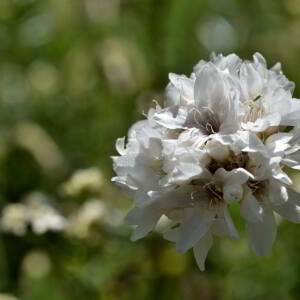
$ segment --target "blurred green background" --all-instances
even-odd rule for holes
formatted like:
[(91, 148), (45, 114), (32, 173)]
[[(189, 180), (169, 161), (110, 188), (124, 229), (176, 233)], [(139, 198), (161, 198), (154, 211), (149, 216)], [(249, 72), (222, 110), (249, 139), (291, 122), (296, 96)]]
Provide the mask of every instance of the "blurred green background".
[[(132, 202), (127, 195), (109, 182), (113, 175), (110, 156), (115, 155), (114, 144), (117, 137), (124, 136), (132, 123), (142, 118), (142, 112), (151, 107), (153, 98), (163, 102), (163, 91), (168, 81), (168, 72), (189, 74), (199, 59), (207, 59), (212, 51), (225, 54), (233, 52), (248, 59), (257, 50), (266, 57), (270, 67), (278, 61), (282, 62), (284, 72), (290, 79), (300, 85), (300, 0), (294, 0), (34, 0), (0, 0), (0, 208), (1, 212), (0, 259), (0, 300), (82, 300), (119, 300), (186, 299), (191, 300), (244, 299), (285, 300), (300, 299), (300, 226), (278, 220), (280, 224), (277, 241), (269, 258), (257, 258), (248, 248), (247, 239), (237, 207), (233, 209), (234, 219), (241, 233), (241, 241), (216, 240), (207, 260), (207, 272), (200, 273), (191, 253), (177, 254), (172, 245), (155, 232), (144, 240), (133, 243), (129, 241), (130, 228), (122, 223), (122, 219)], [(295, 188), (300, 191), (300, 174), (291, 173), (295, 180)], [(298, 87), (295, 96), (300, 96)]]

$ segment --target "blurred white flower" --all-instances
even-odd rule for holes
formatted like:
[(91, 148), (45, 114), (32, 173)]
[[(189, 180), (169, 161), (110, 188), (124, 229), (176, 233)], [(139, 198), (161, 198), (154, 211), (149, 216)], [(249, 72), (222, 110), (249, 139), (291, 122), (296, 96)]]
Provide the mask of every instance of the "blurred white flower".
[(28, 221), (31, 225), (34, 233), (38, 234), (42, 234), (48, 231), (60, 231), (64, 229), (66, 225), (66, 219), (55, 209), (49, 205), (47, 197), (43, 194), (39, 192), (32, 192), (25, 200), (25, 202), (27, 207)]
[(0, 222), (0, 226), (1, 230), (12, 233), (19, 236), (26, 234), (29, 224), (35, 234), (43, 234), (48, 231), (60, 231), (64, 229), (66, 225), (66, 219), (61, 215), (52, 207), (49, 205), (47, 197), (43, 194), (39, 192), (33, 192), (27, 196), (25, 200), (21, 203), (11, 204), (6, 205), (3, 209), (1, 218)]
[(23, 270), (25, 271), (27, 275), (34, 279), (38, 279), (47, 276), (51, 268), (51, 261), (47, 253), (39, 251), (30, 251), (25, 257), (22, 263)]
[(99, 23), (103, 22), (105, 23), (109, 23), (113, 21), (119, 16), (120, 4), (120, 0), (85, 0), (84, 2), (87, 13), (89, 18), (93, 21)]
[(38, 96), (47, 96), (51, 95), (58, 90), (59, 82), (59, 74), (55, 66), (50, 64), (43, 61), (37, 60), (33, 62), (28, 71), (28, 75), (31, 85), (33, 92), (38, 94)]
[(8, 294), (0, 293), (0, 300), (18, 300), (18, 298), (10, 294)]
[(4, 207), (2, 211), (2, 216), (0, 222), (1, 226), (1, 230), (9, 232), (11, 232), (16, 235), (21, 236), (25, 234), (27, 230), (27, 222), (28, 218), (26, 206), (25, 205), (20, 203), (15, 203), (17, 204), (9, 204)]
[(216, 51), (225, 51), (227, 52), (236, 48), (239, 41), (238, 41), (237, 37), (237, 33), (235, 29), (225, 18), (218, 16), (212, 18), (207, 22), (203, 24), (201, 23), (196, 32), (198, 38), (204, 45), (209, 51), (215, 50)]
[(45, 169), (45, 171), (57, 174), (57, 171), (64, 167), (65, 163), (64, 158), (59, 148), (52, 138), (48, 134), (45, 130), (36, 123), (28, 122), (20, 122), (14, 129), (14, 139), (16, 144), (24, 148), (30, 152), (34, 157), (39, 164)]
[(68, 225), (66, 229), (67, 234), (81, 238), (84, 238), (88, 236), (90, 228), (94, 223), (102, 224), (102, 225), (111, 227), (115, 227), (119, 225), (121, 221), (121, 216), (118, 212), (107, 207), (107, 206), (102, 200), (96, 199), (92, 199), (87, 201), (79, 208), (77, 212), (73, 213), (68, 220)]
[(231, 218), (227, 207), (236, 202), (241, 206), (241, 214), (245, 219), (252, 249), (259, 255), (268, 255), (276, 236), (276, 226), (274, 212), (295, 223), (300, 223), (300, 201), (297, 193), (290, 188), (292, 181), (282, 168), (286, 165), (296, 169), (300, 169), (300, 139), (299, 128), (285, 133), (285, 127), (300, 125), (300, 101), (292, 98), (294, 86), (281, 72), (280, 63), (269, 70), (262, 55), (256, 53), (253, 57), (253, 61), (243, 61), (233, 53), (227, 56), (213, 54), (209, 62), (199, 61), (190, 77), (169, 74), (170, 82), (167, 86), (165, 108), (156, 105), (156, 109), (150, 109), (146, 120), (138, 122), (129, 130), (127, 144), (124, 138), (118, 140), (116, 146), (120, 156), (113, 157), (114, 169), (117, 174), (113, 181), (127, 188), (135, 198), (135, 206), (126, 217), (127, 223), (137, 226), (132, 236), (132, 240), (140, 239), (153, 230), (162, 216), (167, 217), (171, 224), (164, 234), (167, 239), (176, 242), (178, 251), (185, 251), (192, 247), (199, 267), (203, 271), (206, 257), (215, 236), (239, 237)]
[(103, 185), (104, 181), (103, 176), (100, 170), (96, 168), (88, 168), (90, 169), (77, 170), (68, 181), (64, 183), (62, 187), (62, 191), (65, 195), (70, 196), (77, 196), (81, 194), (81, 193), (85, 191), (92, 192), (96, 192), (100, 190), (100, 189)]

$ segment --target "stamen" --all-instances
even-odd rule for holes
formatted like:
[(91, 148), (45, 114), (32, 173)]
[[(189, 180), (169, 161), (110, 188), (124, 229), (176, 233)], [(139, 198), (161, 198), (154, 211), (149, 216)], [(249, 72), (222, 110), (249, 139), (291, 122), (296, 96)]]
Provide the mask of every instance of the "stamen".
[(248, 111), (246, 115), (245, 114), (244, 122), (254, 122), (258, 119), (264, 116), (265, 112), (264, 108), (261, 104), (256, 102), (260, 97), (257, 97), (256, 99), (248, 101)]
[(231, 151), (229, 157), (226, 161), (222, 162), (218, 161), (212, 159), (207, 168), (213, 175), (219, 168), (223, 168), (227, 171), (230, 171), (237, 168), (247, 168), (247, 165), (249, 161), (249, 157), (247, 153), (243, 152), (240, 153), (236, 155), (236, 154)]
[(220, 122), (218, 116), (209, 108), (201, 108), (201, 110), (194, 108), (194, 116), (193, 114), (194, 121), (199, 129), (201, 130), (203, 134), (208, 135), (213, 134), (219, 132), (220, 126)]
[(255, 180), (249, 180), (247, 183), (252, 192), (252, 193), (256, 198), (259, 201), (261, 201), (262, 197), (261, 197), (264, 192), (264, 191), (266, 187), (267, 181), (265, 180), (261, 181)]
[[(212, 208), (224, 202), (222, 189), (216, 185), (214, 185), (216, 184), (211, 182), (203, 185), (195, 186), (196, 190), (195, 190), (190, 194), (191, 200), (198, 203), (203, 205), (208, 208)], [(195, 185), (195, 183), (192, 184)], [(202, 192), (204, 191), (205, 193)]]
[(215, 184), (209, 183), (205, 185), (204, 188), (207, 192), (212, 195), (214, 200), (215, 198), (220, 201), (224, 200), (223, 199), (223, 193), (217, 189), (218, 188), (214, 185)]

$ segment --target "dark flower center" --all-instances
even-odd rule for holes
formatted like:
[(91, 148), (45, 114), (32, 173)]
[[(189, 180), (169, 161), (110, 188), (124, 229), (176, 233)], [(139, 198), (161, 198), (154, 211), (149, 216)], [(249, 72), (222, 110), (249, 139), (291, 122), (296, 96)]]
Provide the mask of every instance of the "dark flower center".
[(191, 196), (192, 200), (199, 202), (197, 203), (202, 203), (206, 206), (210, 208), (211, 208), (218, 205), (222, 203), (224, 203), (222, 187), (212, 182), (204, 184), (199, 180), (193, 180), (190, 184), (197, 186), (197, 187), (194, 192), (191, 193)]
[(249, 159), (248, 153), (242, 152), (236, 155), (231, 151), (229, 158), (225, 161), (223, 162), (217, 161), (213, 159), (207, 167), (207, 168), (213, 175), (219, 168), (223, 168), (227, 171), (230, 171), (237, 168), (244, 168), (246, 169)]
[(252, 192), (252, 193), (256, 198), (258, 201), (262, 201), (263, 198), (262, 197), (266, 188), (267, 182), (267, 180), (260, 181), (256, 180), (248, 180), (248, 182), (247, 183)]

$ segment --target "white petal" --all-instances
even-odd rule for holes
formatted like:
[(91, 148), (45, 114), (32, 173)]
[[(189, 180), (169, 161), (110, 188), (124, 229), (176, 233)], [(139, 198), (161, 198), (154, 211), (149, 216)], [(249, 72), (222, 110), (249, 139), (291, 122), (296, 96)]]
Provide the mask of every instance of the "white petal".
[(300, 223), (300, 206), (295, 205), (291, 200), (280, 205), (274, 205), (272, 206), (273, 208), (278, 214), (292, 222), (296, 223)]
[(170, 229), (166, 231), (163, 233), (163, 237), (167, 240), (172, 242), (176, 242), (178, 238), (180, 230), (180, 228), (178, 227), (176, 228)]
[(262, 65), (262, 67), (266, 68), (267, 66), (266, 61), (262, 54), (261, 54), (258, 52), (256, 52), (253, 56), (253, 60), (256, 65)]
[(241, 214), (247, 221), (254, 222), (262, 221), (263, 215), (263, 209), (256, 199), (252, 194), (251, 190), (249, 188), (245, 188), (245, 194), (244, 198), (241, 203), (241, 208), (240, 212)]
[(155, 113), (153, 117), (154, 121), (155, 121), (159, 124), (169, 129), (176, 129), (181, 128), (183, 127), (187, 117), (187, 110), (181, 107), (173, 106), (175, 107), (170, 107), (163, 109), (160, 111)]
[(224, 221), (227, 227), (227, 228), (229, 235), (227, 236), (234, 238), (239, 238), (239, 233), (238, 233), (236, 228), (234, 224), (227, 208), (228, 207), (225, 207), (224, 212)]
[(226, 222), (225, 223), (225, 219), (220, 217), (220, 218), (215, 219), (215, 220), (211, 228), (211, 232), (215, 235), (221, 237), (225, 237), (238, 238), (238, 236), (235, 231), (234, 234), (234, 236), (232, 236), (232, 232), (230, 232)]
[(218, 133), (213, 135), (213, 138), (218, 141), (224, 145), (230, 145), (232, 148), (233, 149), (236, 143), (236, 141), (238, 138), (238, 133), (234, 134), (220, 134)]
[(273, 177), (278, 180), (285, 184), (290, 185), (293, 183), (292, 181), (286, 173), (282, 171), (280, 164), (281, 161), (281, 157), (272, 157), (270, 160), (270, 165), (272, 172)]
[(211, 230), (212, 233), (217, 236), (224, 237), (239, 238), (239, 235), (232, 220), (227, 208), (226, 208), (223, 214), (219, 214), (212, 225)]
[(184, 163), (182, 162), (177, 166), (178, 170), (177, 174), (174, 174), (173, 182), (177, 183), (181, 182), (180, 183), (190, 180), (194, 178), (200, 178), (203, 173), (204, 177), (207, 173), (207, 170), (199, 166), (194, 163)]
[(242, 62), (242, 61), (238, 56), (234, 54), (230, 54), (224, 57), (222, 54), (216, 55), (213, 53), (210, 58), (211, 58), (211, 61), (221, 69), (224, 70), (228, 70), (230, 74), (232, 74), (236, 75), (239, 71), (240, 66)]
[(228, 183), (229, 184), (242, 184), (247, 181), (249, 177), (253, 177), (251, 173), (242, 168), (234, 169), (230, 171), (228, 171), (223, 168), (218, 168), (214, 175), (214, 178), (219, 181)]
[(111, 181), (123, 188), (127, 189), (136, 190), (134, 191), (138, 190), (138, 187), (134, 184), (133, 186), (132, 183), (127, 180), (128, 178), (125, 176), (114, 176), (116, 177), (112, 177)]
[[(167, 106), (176, 105), (187, 105), (192, 103), (194, 99), (194, 80), (190, 79), (183, 75), (179, 75), (172, 73), (169, 74), (169, 80), (170, 78), (171, 85), (168, 86), (167, 91)], [(178, 94), (175, 94), (174, 89), (176, 89), (177, 93)]]
[(149, 208), (161, 211), (164, 214), (169, 212), (174, 209), (184, 208), (185, 207), (190, 206), (191, 198), (192, 186), (185, 186), (174, 190), (169, 190), (165, 189), (164, 191), (148, 191), (147, 196), (148, 194), (149, 200), (145, 203), (141, 204), (140, 208), (141, 207)]
[(225, 202), (229, 204), (238, 202), (242, 199), (243, 193), (243, 187), (239, 184), (233, 184), (231, 185), (225, 185), (223, 189), (223, 195)]
[(153, 230), (155, 226), (162, 214), (160, 212), (150, 208), (133, 208), (128, 214), (125, 219), (125, 222), (130, 225), (138, 225), (137, 227), (132, 234), (131, 239), (133, 241), (135, 241), (144, 237), (151, 231)]
[(148, 142), (147, 149), (148, 150), (146, 150), (149, 157), (151, 163), (153, 163), (153, 160), (161, 159), (160, 158), (162, 150), (162, 147), (161, 138), (151, 137)]
[(286, 165), (291, 168), (298, 170), (300, 170), (300, 151), (297, 152), (290, 155), (287, 155), (284, 159), (283, 157), (282, 163)]
[(285, 185), (280, 182), (276, 180), (270, 180), (269, 191), (269, 198), (270, 202), (276, 205), (279, 205), (284, 203), (287, 202), (289, 197), (286, 185)]
[(248, 166), (248, 167), (251, 171), (251, 172), (254, 176), (255, 180), (263, 180), (270, 176), (269, 173), (270, 172), (269, 159), (265, 157), (264, 153), (258, 152), (254, 152), (248, 154), (250, 158), (250, 163)]
[(268, 127), (277, 126), (280, 124), (281, 120), (281, 116), (280, 112), (276, 111), (276, 112), (268, 114), (261, 119), (268, 123)]
[[(300, 111), (300, 100), (298, 99), (289, 99), (290, 108), (288, 112), (282, 116), (281, 125), (292, 126), (299, 126), (300, 124), (300, 117), (299, 119)], [(288, 101), (287, 99), (286, 101)]]
[(240, 122), (238, 114), (239, 109), (238, 108), (238, 102), (233, 96), (224, 102), (227, 104), (224, 104), (222, 109), (222, 113), (219, 113), (221, 121), (221, 123), (219, 131), (221, 133), (232, 134), (238, 132), (236, 131), (240, 129)]
[(213, 139), (212, 139), (208, 141), (207, 142), (205, 148), (205, 149), (209, 155), (211, 157), (217, 161), (221, 162), (226, 160), (229, 156), (229, 147)]
[[(152, 137), (161, 138), (161, 133), (154, 128), (153, 128), (150, 121), (146, 119), (147, 120), (141, 120), (133, 124), (130, 128), (128, 132), (128, 134), (129, 140), (133, 139), (137, 139), (140, 140), (147, 148), (147, 141)], [(128, 151), (128, 144), (127, 146), (127, 153)], [(160, 111), (160, 109), (158, 110), (153, 110), (156, 111)]]
[(213, 112), (219, 111), (223, 111), (219, 109), (223, 103), (222, 104), (222, 100), (225, 96), (225, 88), (223, 79), (220, 73), (214, 65), (208, 62), (201, 70), (196, 79), (194, 92), (195, 98), (195, 103), (198, 108), (210, 108)]
[(288, 144), (293, 137), (294, 136), (290, 133), (275, 133), (277, 134), (272, 134), (271, 136), (267, 138), (266, 143), (267, 148), (268, 148), (271, 153), (279, 153), (284, 151), (290, 147), (290, 145)]
[(254, 122), (249, 122), (249, 121), (246, 123), (242, 122), (242, 128), (245, 130), (247, 130), (255, 132), (262, 132), (266, 130), (270, 125), (268, 121), (260, 118), (261, 119), (258, 119)]
[(213, 243), (213, 239), (210, 233), (207, 233), (197, 242), (193, 248), (194, 255), (197, 263), (200, 270), (203, 271), (205, 270), (205, 262), (208, 252), (210, 249)]
[(125, 143), (125, 137), (121, 137), (123, 138), (118, 138), (116, 142), (116, 149), (120, 155), (122, 155), (126, 154)]
[(263, 80), (260, 75), (255, 69), (252, 64), (248, 63), (244, 63), (241, 67), (240, 72), (240, 79), (243, 85), (245, 96), (248, 100), (254, 100), (257, 96), (261, 95), (263, 86)]
[(236, 140), (236, 146), (238, 146), (241, 151), (248, 152), (255, 152), (259, 151), (262, 153), (266, 152), (266, 150), (265, 146), (262, 141), (258, 138), (255, 132), (244, 131), (240, 131), (236, 133), (238, 133), (238, 137)]
[(180, 227), (180, 231), (178, 241), (176, 248), (178, 252), (184, 252), (192, 247), (206, 234), (210, 227), (214, 219), (215, 212), (207, 211), (195, 208), (186, 209), (187, 216)]
[(166, 88), (165, 98), (166, 96), (165, 106), (171, 106), (180, 105), (180, 103), (181, 97), (180, 92), (173, 84), (169, 83)]
[(300, 194), (297, 192), (291, 189), (288, 189), (288, 198), (289, 202), (294, 203), (296, 205), (300, 206)]
[(276, 237), (277, 228), (273, 212), (270, 208), (263, 204), (263, 212), (264, 212), (262, 221), (256, 222), (247, 222), (247, 230), (250, 238), (251, 246), (255, 253), (260, 256), (264, 256), (268, 255), (271, 249)]
[(242, 168), (238, 168), (229, 172), (229, 176), (227, 182), (229, 184), (234, 184), (232, 183), (239, 184), (244, 184), (249, 178), (253, 178), (253, 175), (249, 172), (246, 170)]

